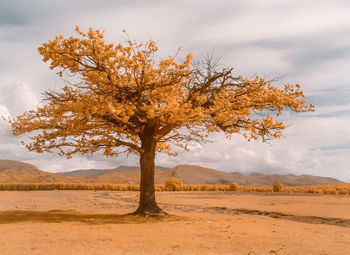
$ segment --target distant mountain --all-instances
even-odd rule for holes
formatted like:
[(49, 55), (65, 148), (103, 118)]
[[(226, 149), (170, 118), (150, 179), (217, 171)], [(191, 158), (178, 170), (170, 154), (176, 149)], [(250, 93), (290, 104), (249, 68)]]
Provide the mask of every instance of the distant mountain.
[(343, 183), (335, 178), (316, 176), (308, 175), (296, 175), (290, 174), (280, 175), (276, 174), (270, 175), (258, 173), (253, 173), (245, 175), (242, 175), (238, 173), (231, 173), (234, 177), (236, 182), (241, 185), (271, 185), (277, 181), (281, 182), (285, 185), (289, 185), (293, 186), (298, 185), (309, 185), (326, 184), (330, 184)]
[[(63, 176), (79, 178), (81, 180), (85, 182), (102, 183), (113, 183), (117, 184), (118, 183), (135, 184), (139, 183), (140, 179), (140, 168), (136, 166), (120, 166), (113, 169), (103, 169), (97, 170), (99, 169), (78, 170), (67, 172), (59, 172), (55, 173)], [(160, 167), (156, 166), (156, 173), (165, 171), (169, 168)]]
[(233, 182), (234, 178), (232, 174), (225, 172), (208, 168), (206, 168), (194, 165), (180, 165), (166, 171), (161, 172), (157, 172), (155, 176), (155, 183), (164, 183), (168, 177), (173, 177), (180, 178), (184, 184), (208, 184), (212, 183), (221, 184), (229, 184)]
[(74, 183), (81, 182), (80, 180), (55, 174), (46, 172), (40, 170), (36, 167), (30, 164), (24, 163), (19, 161), (7, 160), (0, 160), (0, 183)]
[[(100, 170), (96, 169), (80, 170), (72, 171), (68, 172), (52, 173), (45, 172), (32, 165), (18, 161), (6, 160), (0, 160), (0, 183), (77, 183), (81, 182), (98, 183), (112, 183), (137, 184), (140, 180), (140, 174), (139, 167), (135, 166), (122, 166), (112, 169), (104, 169)], [(246, 185), (257, 186), (266, 185), (271, 186), (275, 181), (280, 181), (285, 185), (304, 185), (327, 184), (340, 183), (342, 182), (334, 178), (306, 175), (293, 175), (289, 174), (283, 175), (270, 175), (258, 173), (253, 173), (246, 175), (238, 173), (230, 173), (194, 165), (180, 165), (173, 168), (156, 167), (155, 176), (155, 183), (159, 184), (164, 183), (168, 177), (173, 177), (180, 178), (184, 184), (228, 184), (235, 182), (241, 185)]]
[(270, 186), (277, 181), (281, 182), (285, 185), (308, 185), (325, 184), (342, 183), (342, 182), (334, 178), (306, 175), (294, 175), (290, 174), (282, 175), (272, 175), (257, 173), (252, 173), (247, 175), (243, 175), (239, 173), (230, 173), (194, 165), (180, 165), (176, 167), (160, 173), (156, 173), (155, 179), (156, 183), (164, 183), (165, 179), (169, 177), (174, 177), (182, 179), (183, 183), (188, 184), (228, 184), (235, 182), (240, 185), (259, 186)]
[[(155, 183), (158, 184), (164, 183), (168, 177), (173, 177), (180, 178), (184, 184), (228, 184), (235, 182), (241, 185), (261, 186), (266, 185), (271, 186), (275, 181), (280, 181), (285, 185), (308, 185), (325, 184), (342, 183), (342, 182), (334, 178), (306, 175), (293, 175), (289, 174), (283, 175), (270, 175), (258, 173), (252, 173), (247, 175), (243, 175), (239, 173), (229, 173), (213, 169), (192, 165), (179, 165), (172, 169), (157, 167), (155, 174)], [(80, 178), (83, 182), (104, 183), (118, 183), (137, 184), (140, 180), (140, 174), (139, 167), (133, 166), (121, 166), (114, 169), (102, 170), (93, 169), (87, 170), (81, 170), (57, 173), (66, 176)]]

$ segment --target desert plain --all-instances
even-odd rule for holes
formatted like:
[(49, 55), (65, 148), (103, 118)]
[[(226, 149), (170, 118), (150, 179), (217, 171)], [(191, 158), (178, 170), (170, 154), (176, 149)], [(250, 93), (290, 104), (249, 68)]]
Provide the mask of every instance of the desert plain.
[(305, 195), (266, 193), (212, 192), (157, 192), (156, 196), (159, 205), (168, 212), (169, 216), (149, 218), (126, 215), (136, 209), (139, 193), (131, 191), (0, 191), (0, 255), (8, 255), (47, 254), (51, 255), (73, 254), (78, 255), (93, 254), (97, 255), (122, 254), (245, 254), (253, 255), (264, 254), (350, 254), (350, 196), (324, 195)]

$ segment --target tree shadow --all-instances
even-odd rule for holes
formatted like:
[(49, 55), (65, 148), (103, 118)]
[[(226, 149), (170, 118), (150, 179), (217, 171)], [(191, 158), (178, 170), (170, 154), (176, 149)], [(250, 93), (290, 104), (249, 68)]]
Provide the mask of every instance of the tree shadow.
[(18, 211), (15, 210), (11, 211), (0, 211), (0, 224), (7, 224), (25, 222), (57, 223), (68, 222), (76, 222), (93, 225), (104, 224), (131, 224), (154, 223), (166, 221), (171, 221), (180, 220), (181, 217), (170, 215), (161, 216), (153, 217), (149, 217), (137, 216), (125, 214), (93, 214), (83, 213), (73, 210), (67, 210), (65, 211), (61, 210), (39, 211)]

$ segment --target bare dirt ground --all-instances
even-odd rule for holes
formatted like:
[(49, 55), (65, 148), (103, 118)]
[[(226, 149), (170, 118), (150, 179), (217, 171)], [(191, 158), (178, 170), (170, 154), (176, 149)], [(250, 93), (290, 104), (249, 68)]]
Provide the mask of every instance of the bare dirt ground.
[(171, 215), (158, 218), (146, 218), (122, 215), (137, 208), (138, 192), (84, 191), (0, 191), (0, 255), (37, 254), (72, 254), (76, 255), (95, 254), (246, 254), (254, 255), (263, 254), (350, 254), (350, 196), (298, 195), (221, 192), (157, 192), (157, 202)]

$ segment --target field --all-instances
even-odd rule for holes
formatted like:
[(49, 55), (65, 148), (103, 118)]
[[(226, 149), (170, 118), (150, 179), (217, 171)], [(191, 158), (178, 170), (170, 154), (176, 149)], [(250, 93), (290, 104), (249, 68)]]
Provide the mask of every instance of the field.
[[(334, 184), (313, 185), (295, 186), (283, 186), (281, 183), (277, 182), (272, 186), (240, 186), (234, 182), (230, 185), (212, 184), (196, 184), (198, 185), (182, 184), (178, 185), (170, 182), (171, 185), (157, 184), (155, 186), (156, 191), (226, 191), (249, 192), (277, 192), (293, 194), (322, 194), (345, 195), (350, 195), (350, 183)], [(0, 183), (0, 191), (27, 191), (50, 190), (93, 190), (116, 191), (139, 191), (139, 185), (135, 184), (120, 184), (98, 183), (22, 183)], [(168, 178), (170, 179), (179, 180), (175, 178)]]
[(0, 255), (31, 254), (151, 254), (317, 254), (346, 254), (350, 246), (350, 196), (308, 194), (310, 195), (274, 193), (251, 193), (214, 191), (190, 192), (156, 192), (159, 205), (168, 212), (169, 216), (157, 218), (146, 218), (122, 215), (137, 208), (138, 192), (128, 191), (70, 191), (55, 190), (51, 191), (0, 191)]

